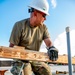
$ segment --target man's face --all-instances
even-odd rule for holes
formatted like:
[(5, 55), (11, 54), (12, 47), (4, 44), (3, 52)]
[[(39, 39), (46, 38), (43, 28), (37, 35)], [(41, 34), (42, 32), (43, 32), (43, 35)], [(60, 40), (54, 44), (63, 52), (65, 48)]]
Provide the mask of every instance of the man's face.
[(46, 14), (43, 13), (39, 11), (35, 10), (36, 16), (36, 23), (35, 21), (36, 25), (38, 25), (43, 24), (43, 23), (46, 19)]

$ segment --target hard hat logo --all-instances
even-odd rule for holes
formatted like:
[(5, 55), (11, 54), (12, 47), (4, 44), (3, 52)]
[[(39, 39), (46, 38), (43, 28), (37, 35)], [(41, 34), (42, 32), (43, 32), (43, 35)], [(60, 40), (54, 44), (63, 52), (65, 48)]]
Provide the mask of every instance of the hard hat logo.
[(44, 7), (43, 10), (45, 10)]
[(47, 15), (49, 15), (48, 10), (49, 12), (49, 5), (47, 1), (48, 0), (33, 0), (31, 4), (28, 6), (42, 12), (46, 14)]

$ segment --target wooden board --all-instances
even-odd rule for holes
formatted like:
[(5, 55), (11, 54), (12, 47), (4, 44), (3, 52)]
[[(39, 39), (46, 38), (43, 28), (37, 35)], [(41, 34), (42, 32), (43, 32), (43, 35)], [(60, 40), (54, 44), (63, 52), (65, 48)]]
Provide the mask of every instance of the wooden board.
[[(60, 55), (58, 56), (58, 60), (57, 61), (53, 61), (49, 60), (49, 58), (47, 54), (48, 53), (34, 51), (32, 50), (28, 50), (23, 47), (12, 47), (14, 48), (8, 47), (0, 46), (0, 58), (8, 58), (15, 59), (26, 60), (37, 61), (41, 61), (48, 62), (57, 63), (68, 64), (68, 59), (67, 55)], [(72, 60), (72, 64), (75, 64), (75, 59), (73, 56)]]

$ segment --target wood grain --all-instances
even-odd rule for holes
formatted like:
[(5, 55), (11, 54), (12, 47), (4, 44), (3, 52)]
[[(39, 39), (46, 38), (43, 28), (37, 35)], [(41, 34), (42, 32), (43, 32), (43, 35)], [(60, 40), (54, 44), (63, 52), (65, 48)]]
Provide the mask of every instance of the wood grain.
[[(46, 62), (57, 63), (68, 64), (68, 56), (66, 55), (60, 55), (58, 56), (58, 60), (57, 61), (53, 61), (49, 60), (49, 58), (47, 54), (48, 53), (41, 52), (30, 50), (28, 50), (23, 47), (17, 47), (19, 46), (13, 47), (14, 48), (8, 47), (0, 46), (0, 58), (7, 58), (16, 59), (25, 60), (38, 61), (42, 61)], [(72, 64), (75, 64), (75, 57), (72, 57)]]

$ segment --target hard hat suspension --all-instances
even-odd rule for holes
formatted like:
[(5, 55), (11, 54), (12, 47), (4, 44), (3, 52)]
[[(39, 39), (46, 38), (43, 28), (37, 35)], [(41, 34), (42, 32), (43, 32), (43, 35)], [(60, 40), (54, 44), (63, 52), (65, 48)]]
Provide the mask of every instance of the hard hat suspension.
[(28, 11), (30, 13), (34, 12), (34, 8), (29, 8)]

